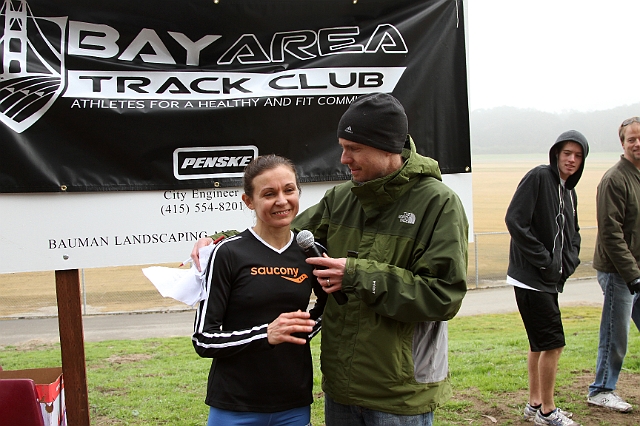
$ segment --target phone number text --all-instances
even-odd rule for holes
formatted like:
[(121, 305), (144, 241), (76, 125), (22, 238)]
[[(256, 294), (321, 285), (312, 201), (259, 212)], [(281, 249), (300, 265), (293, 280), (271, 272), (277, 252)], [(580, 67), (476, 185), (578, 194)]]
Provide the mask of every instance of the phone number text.
[(162, 216), (173, 215), (185, 215), (202, 213), (223, 212), (243, 211), (248, 207), (241, 201), (228, 201), (226, 202), (202, 202), (191, 205), (187, 203), (167, 204), (160, 206), (160, 212)]

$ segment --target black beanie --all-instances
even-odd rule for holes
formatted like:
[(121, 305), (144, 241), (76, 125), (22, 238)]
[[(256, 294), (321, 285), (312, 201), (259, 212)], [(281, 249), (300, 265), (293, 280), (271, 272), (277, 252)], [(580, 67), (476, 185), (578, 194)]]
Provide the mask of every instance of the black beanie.
[(361, 97), (352, 103), (341, 118), (338, 127), (337, 136), (341, 138), (373, 147), (385, 151), (398, 154), (402, 152), (408, 133), (408, 121), (403, 107), (397, 99), (390, 94), (376, 93)]

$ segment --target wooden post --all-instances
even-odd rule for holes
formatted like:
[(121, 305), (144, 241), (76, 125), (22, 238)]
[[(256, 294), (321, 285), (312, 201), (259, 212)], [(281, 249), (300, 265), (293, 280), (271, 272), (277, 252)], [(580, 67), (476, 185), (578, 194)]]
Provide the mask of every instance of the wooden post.
[(55, 270), (59, 330), (67, 417), (67, 424), (77, 426), (89, 426), (90, 422), (84, 346), (84, 338), (81, 305), (80, 281), (79, 270)]

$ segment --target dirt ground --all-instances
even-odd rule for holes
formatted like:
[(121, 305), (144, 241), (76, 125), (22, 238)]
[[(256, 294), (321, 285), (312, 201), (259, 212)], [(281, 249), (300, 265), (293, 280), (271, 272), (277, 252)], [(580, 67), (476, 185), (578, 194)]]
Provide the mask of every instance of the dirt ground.
[[(574, 413), (573, 420), (584, 426), (640, 426), (640, 410), (638, 406), (640, 402), (640, 385), (637, 375), (625, 374), (623, 370), (618, 382), (619, 395), (635, 407), (634, 411), (627, 413), (622, 413), (599, 407), (591, 406), (586, 403), (586, 391), (589, 385), (593, 380), (593, 374), (589, 372), (576, 372), (576, 380), (571, 389), (558, 388), (555, 395), (563, 395), (568, 393), (577, 394), (581, 400), (575, 400), (574, 403), (584, 402), (585, 412)], [(525, 391), (514, 393), (506, 393), (491, 401), (501, 401), (494, 406), (488, 407), (487, 402), (477, 397), (473, 389), (467, 389), (454, 391), (453, 400), (472, 402), (469, 412), (482, 413), (485, 425), (532, 425), (532, 423), (522, 420), (522, 413), (529, 394)], [(479, 423), (470, 421), (469, 424), (477, 424)]]
[[(123, 267), (86, 269), (81, 271), (81, 282), (83, 297), (82, 304), (83, 314), (95, 314), (140, 311), (160, 311), (190, 308), (188, 306), (169, 298), (163, 298), (142, 272), (144, 265)], [(15, 318), (20, 317), (57, 316), (56, 288), (54, 271), (41, 272), (0, 274), (0, 318), (5, 317)], [(163, 264), (158, 266), (178, 267), (178, 265)]]

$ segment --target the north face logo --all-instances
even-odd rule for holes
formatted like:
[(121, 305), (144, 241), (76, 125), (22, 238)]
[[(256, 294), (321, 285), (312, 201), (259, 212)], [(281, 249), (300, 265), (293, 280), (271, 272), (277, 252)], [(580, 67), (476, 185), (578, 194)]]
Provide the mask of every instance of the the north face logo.
[(399, 215), (399, 219), (401, 223), (414, 224), (415, 224), (416, 218), (415, 214), (408, 212), (404, 212), (403, 214)]
[[(59, 96), (65, 86), (64, 53), (64, 37), (67, 18), (35, 18), (25, 0), (18, 1), (4, 0), (0, 12), (0, 22), (4, 22), (4, 29), (0, 44), (2, 51), (2, 71), (0, 75), (0, 120), (17, 133), (21, 133), (42, 117)], [(47, 37), (43, 32), (43, 27), (47, 28)], [(55, 39), (50, 35), (55, 33)]]
[(350, 126), (348, 126), (344, 131), (348, 133), (353, 133), (353, 132)]

